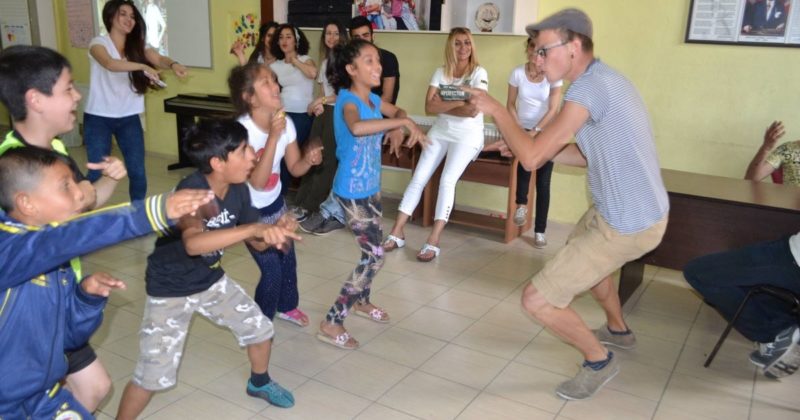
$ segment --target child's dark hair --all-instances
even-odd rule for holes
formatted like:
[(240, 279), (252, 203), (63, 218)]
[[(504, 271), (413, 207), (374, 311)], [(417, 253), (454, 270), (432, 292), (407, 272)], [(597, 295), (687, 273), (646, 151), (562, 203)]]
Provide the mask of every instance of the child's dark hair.
[[(270, 29), (279, 27), (278, 23), (274, 21), (268, 21), (260, 26), (259, 31), (259, 37), (254, 49), (249, 58), (247, 62), (258, 62), (259, 56), (263, 56), (265, 51), (271, 48), (271, 45), (264, 45), (264, 41)], [(277, 34), (277, 28), (276, 31)]]
[(353, 39), (346, 44), (334, 46), (333, 53), (329, 58), (326, 73), (327, 80), (337, 92), (343, 88), (349, 89), (352, 85), (352, 80), (347, 71), (346, 66), (353, 63), (356, 58), (361, 54), (362, 49), (367, 47), (376, 48), (372, 43), (361, 39)]
[(64, 157), (57, 152), (37, 147), (17, 147), (9, 150), (0, 156), (0, 207), (7, 212), (13, 212), (15, 196), (18, 192), (32, 191), (36, 189), (41, 181), (42, 170), (59, 162), (63, 163), (69, 166)]
[(183, 144), (184, 151), (194, 165), (204, 174), (210, 174), (213, 170), (210, 163), (211, 159), (215, 157), (226, 162), (229, 153), (237, 149), (243, 142), (247, 142), (248, 136), (247, 129), (234, 119), (203, 119), (188, 130), (184, 137)]
[(270, 42), (270, 51), (275, 58), (279, 60), (284, 60), (285, 56), (279, 45), (279, 40), (281, 32), (285, 29), (289, 29), (292, 33), (296, 40), (295, 49), (298, 56), (303, 55), (307, 55), (310, 49), (310, 45), (308, 40), (304, 33), (300, 29), (289, 23), (279, 24)]
[(0, 101), (5, 105), (14, 121), (21, 122), (27, 118), (27, 110), (25, 100), (25, 95), (28, 90), (34, 89), (46, 95), (52, 95), (52, 90), (54, 86), (64, 69), (71, 69), (70, 64), (65, 57), (55, 51), (44, 47), (19, 45), (10, 47), (0, 52)]
[[(145, 55), (146, 37), (146, 24), (141, 14), (132, 1), (128, 0), (109, 0), (104, 6), (102, 12), (102, 20), (107, 31), (111, 32), (113, 20), (122, 6), (127, 5), (132, 8), (134, 17), (135, 24), (132, 30), (126, 37), (124, 47), (124, 58), (128, 61), (147, 65), (151, 67), (155, 67), (155, 65), (147, 60)], [(143, 94), (153, 86), (143, 71), (128, 72), (131, 85), (136, 93)]]
[(269, 67), (263, 64), (255, 62), (249, 62), (242, 66), (237, 66), (231, 69), (228, 79), (228, 84), (231, 101), (234, 106), (237, 116), (249, 114), (251, 110), (251, 106), (249, 102), (245, 97), (249, 97), (255, 94), (254, 84), (261, 71), (268, 71), (274, 79), (276, 77)]
[(370, 34), (373, 34), (373, 30), (372, 23), (365, 17), (360, 15), (355, 17), (351, 20), (348, 28), (351, 32), (355, 29), (357, 29), (365, 26), (369, 28)]

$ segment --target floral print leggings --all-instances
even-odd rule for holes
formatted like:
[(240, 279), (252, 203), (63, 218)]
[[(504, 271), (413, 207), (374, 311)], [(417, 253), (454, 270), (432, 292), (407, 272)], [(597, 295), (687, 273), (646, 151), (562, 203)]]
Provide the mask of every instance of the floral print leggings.
[(372, 280), (384, 264), (384, 254), (381, 242), (383, 237), (382, 222), (382, 209), (379, 192), (369, 197), (361, 199), (346, 199), (334, 194), (334, 197), (344, 210), (347, 225), (354, 235), (357, 243), (361, 250), (361, 259), (349, 278), (344, 284), (337, 299), (328, 312), (326, 318), (328, 322), (342, 325), (354, 303), (365, 304), (370, 304), (369, 297)]

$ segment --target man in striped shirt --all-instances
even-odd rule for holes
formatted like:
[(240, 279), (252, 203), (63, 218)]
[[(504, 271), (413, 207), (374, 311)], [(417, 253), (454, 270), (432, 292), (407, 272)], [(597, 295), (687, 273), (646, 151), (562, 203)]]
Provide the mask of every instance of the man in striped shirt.
[[(536, 52), (548, 80), (569, 80), (571, 85), (565, 96), (564, 108), (543, 130), (533, 142), (517, 125), (504, 106), (484, 93), (471, 91), (471, 101), (481, 111), (493, 117), (509, 148), (527, 170), (534, 170), (548, 161), (587, 168), (587, 179), (593, 203), (576, 226), (565, 245), (532, 279), (523, 292), (522, 303), (525, 310), (562, 339), (579, 350), (586, 359), (576, 377), (559, 385), (555, 392), (562, 398), (572, 400), (589, 398), (620, 371), (617, 359), (603, 344), (629, 350), (636, 346), (635, 338), (623, 319), (619, 297), (610, 276), (625, 263), (638, 258), (658, 245), (666, 228), (669, 203), (660, 172), (649, 115), (642, 99), (630, 81), (593, 56), (592, 22), (585, 13), (576, 9), (565, 9), (525, 29), (541, 48)], [(607, 324), (593, 332), (569, 305), (575, 296), (589, 289), (607, 314)]]

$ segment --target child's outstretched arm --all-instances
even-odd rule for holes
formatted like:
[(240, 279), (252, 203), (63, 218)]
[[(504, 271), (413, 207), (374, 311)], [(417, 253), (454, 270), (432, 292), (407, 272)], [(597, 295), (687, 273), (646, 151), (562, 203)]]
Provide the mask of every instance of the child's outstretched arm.
[(199, 216), (185, 216), (179, 223), (185, 248), (188, 255), (193, 256), (210, 253), (235, 244), (242, 241), (246, 241), (262, 251), (270, 246), (275, 246), (280, 249), (282, 244), (290, 239), (301, 240), (299, 235), (283, 227), (259, 223), (245, 224), (231, 228), (206, 231), (202, 220)]
[(314, 166), (322, 163), (322, 146), (317, 146), (307, 147), (305, 151), (302, 152), (296, 142), (292, 142), (287, 145), (284, 158), (289, 172), (295, 177), (300, 177), (304, 175)]
[[(412, 147), (417, 144), (419, 144), (424, 147), (427, 143), (427, 137), (417, 125), (411, 119), (407, 117), (407, 113), (402, 109), (388, 102), (381, 102), (381, 113), (389, 117), (394, 120), (397, 119), (406, 120), (411, 123), (388, 131), (386, 135), (386, 140), (390, 146), (389, 152), (394, 154), (399, 158), (400, 146), (403, 145), (406, 147)], [(403, 143), (406, 137), (404, 129), (405, 127), (409, 132), (407, 142)]]
[(66, 309), (67, 319), (64, 341), (64, 348), (71, 349), (85, 344), (102, 322), (103, 316), (102, 312), (112, 289), (125, 289), (125, 283), (106, 273), (99, 272), (88, 276), (74, 286), (74, 293), (68, 296)]
[(104, 247), (153, 232), (165, 232), (174, 220), (193, 212), (213, 198), (213, 192), (205, 190), (182, 190), (174, 193), (158, 195), (128, 204), (111, 207), (79, 215), (63, 223), (55, 223), (45, 226), (29, 226), (4, 219), (0, 225), (0, 266), (0, 290), (19, 285), (42, 273), (48, 272), (75, 257), (90, 253)]

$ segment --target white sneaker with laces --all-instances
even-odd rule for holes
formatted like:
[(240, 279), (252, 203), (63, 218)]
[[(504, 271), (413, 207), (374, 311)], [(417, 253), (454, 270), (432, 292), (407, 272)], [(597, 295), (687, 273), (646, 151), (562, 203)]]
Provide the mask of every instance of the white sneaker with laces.
[(539, 232), (535, 233), (534, 243), (534, 247), (539, 249), (543, 248), (547, 246), (547, 242), (546, 237), (544, 233), (537, 233)]
[(513, 222), (518, 226), (524, 226), (526, 222), (527, 211), (527, 207), (523, 205), (520, 205), (516, 210), (513, 218)]

